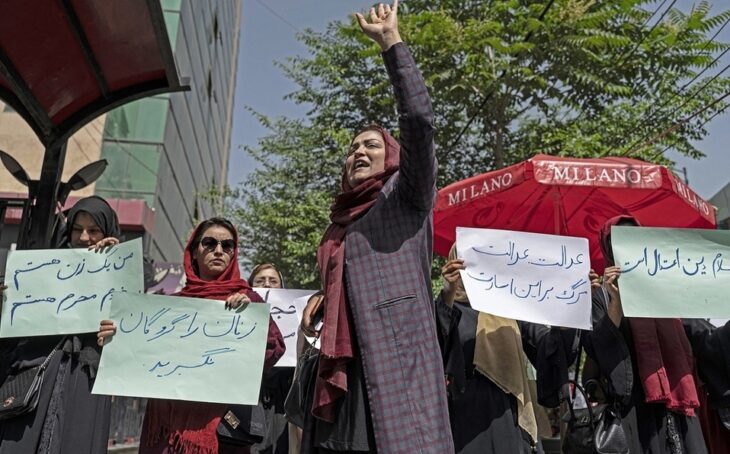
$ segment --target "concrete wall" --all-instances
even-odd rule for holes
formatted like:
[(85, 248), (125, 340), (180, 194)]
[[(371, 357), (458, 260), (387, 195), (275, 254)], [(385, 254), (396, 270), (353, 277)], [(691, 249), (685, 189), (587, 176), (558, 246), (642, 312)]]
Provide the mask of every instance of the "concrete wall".
[[(6, 105), (0, 100), (0, 149), (8, 153), (16, 159), (26, 171), (32, 180), (39, 178), (44, 152), (44, 148), (32, 130), (16, 112), (6, 111)], [(101, 116), (72, 136), (68, 143), (67, 152), (62, 181), (66, 181), (74, 173), (82, 167), (100, 158), (102, 133), (106, 116)], [(27, 189), (11, 176), (4, 166), (0, 165), (0, 192), (6, 192), (27, 193)], [(80, 191), (75, 192), (74, 195), (85, 196), (94, 194), (93, 184)]]

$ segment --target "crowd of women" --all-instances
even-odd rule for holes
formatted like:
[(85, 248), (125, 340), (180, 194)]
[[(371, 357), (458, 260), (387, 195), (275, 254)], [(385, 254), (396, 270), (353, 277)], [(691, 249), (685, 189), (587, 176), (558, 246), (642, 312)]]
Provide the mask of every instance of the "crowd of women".
[[(529, 453), (550, 451), (541, 440), (558, 434), (543, 410), (567, 401), (574, 407), (578, 388), (585, 391), (590, 408), (609, 408), (613, 433), (608, 450), (598, 451), (604, 440), (592, 436), (601, 428), (590, 426), (590, 436), (575, 442), (576, 420), (562, 426), (565, 452), (690, 453), (730, 453), (730, 324), (717, 328), (703, 320), (633, 319), (623, 317), (619, 285), (621, 270), (612, 262), (610, 225), (639, 225), (628, 215), (610, 220), (599, 236), (607, 266), (603, 276), (591, 273), (593, 292), (593, 329), (589, 331), (551, 327), (507, 319), (473, 310), (459, 276), (465, 266), (453, 249), (442, 269), (443, 289), (434, 299), (431, 288), (432, 211), (436, 188), (433, 113), (429, 94), (410, 52), (399, 36), (396, 3), (371, 9), (369, 19), (356, 15), (363, 32), (380, 46), (398, 107), (400, 142), (379, 126), (371, 125), (356, 133), (345, 156), (340, 192), (331, 205), (330, 223), (316, 252), (323, 290), (309, 300), (302, 318), (301, 333), (316, 337), (310, 346), (300, 334), (298, 371), (272, 367), (284, 353), (284, 339), (270, 318), (261, 399), (267, 430), (257, 444), (238, 444), (220, 434), (219, 426), (229, 407), (220, 404), (153, 399), (147, 402), (139, 453), (444, 453)], [(5, 341), (0, 359), (1, 380), (42, 362), (52, 348), (58, 351), (49, 365), (36, 411), (0, 422), (0, 453), (106, 453), (110, 398), (90, 394), (104, 343), (115, 331), (114, 321), (103, 320), (97, 334), (38, 337)], [(284, 279), (273, 264), (255, 266), (248, 281), (241, 279), (238, 264), (238, 234), (228, 219), (211, 218), (196, 226), (183, 252), (186, 282), (180, 296), (224, 300), (228, 309), (263, 300), (251, 287), (284, 288)], [(120, 232), (116, 214), (102, 198), (92, 197), (80, 200), (68, 213), (63, 247), (103, 249), (119, 242)], [(294, 387), (301, 413), (297, 418), (289, 410)]]

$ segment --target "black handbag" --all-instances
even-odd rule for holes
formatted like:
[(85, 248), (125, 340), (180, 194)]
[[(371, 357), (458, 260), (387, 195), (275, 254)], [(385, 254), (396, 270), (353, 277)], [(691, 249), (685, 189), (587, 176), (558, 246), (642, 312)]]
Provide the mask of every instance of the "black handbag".
[[(567, 429), (562, 441), (562, 452), (573, 454), (628, 454), (629, 450), (627, 438), (621, 423), (620, 410), (617, 404), (610, 405), (605, 403), (600, 403), (596, 405), (592, 405), (584, 388), (578, 382), (578, 374), (581, 356), (579, 349), (575, 379), (568, 382), (573, 385), (575, 392), (580, 392), (587, 404), (587, 408), (575, 409), (575, 398), (568, 399), (568, 410), (563, 418), (567, 425)], [(586, 387), (593, 385), (600, 387), (600, 383), (596, 380), (587, 380)]]
[(267, 432), (268, 424), (263, 406), (260, 402), (258, 405), (238, 405), (230, 406), (225, 413), (216, 429), (219, 440), (231, 445), (240, 446), (248, 446), (262, 442)]
[(315, 346), (317, 338), (315, 341), (298, 359), (297, 369), (293, 378), (291, 386), (286, 398), (284, 406), (286, 417), (290, 422), (298, 427), (303, 428), (306, 414), (311, 406), (312, 397), (319, 359), (319, 351)]
[(66, 339), (64, 336), (40, 365), (21, 371), (16, 374), (8, 376), (0, 386), (0, 400), (3, 404), (0, 408), (0, 420), (7, 420), (34, 411), (38, 405), (40, 394), (45, 372), (51, 360), (56, 353), (62, 346)]

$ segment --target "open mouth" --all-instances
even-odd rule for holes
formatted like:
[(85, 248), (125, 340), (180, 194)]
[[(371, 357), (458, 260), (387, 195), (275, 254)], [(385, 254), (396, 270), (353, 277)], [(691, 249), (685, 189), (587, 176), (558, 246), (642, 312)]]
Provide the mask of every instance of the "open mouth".
[(368, 162), (363, 160), (359, 160), (355, 162), (353, 166), (353, 171), (356, 171), (360, 169), (367, 168), (370, 166)]

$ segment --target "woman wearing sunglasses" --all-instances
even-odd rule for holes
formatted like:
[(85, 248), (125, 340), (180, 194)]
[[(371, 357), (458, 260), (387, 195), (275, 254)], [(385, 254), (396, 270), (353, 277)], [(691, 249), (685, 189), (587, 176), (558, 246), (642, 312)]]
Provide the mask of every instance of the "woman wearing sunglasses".
[[(187, 283), (178, 296), (221, 300), (226, 301), (226, 308), (236, 308), (242, 304), (250, 302), (263, 302), (262, 298), (252, 290), (248, 283), (241, 279), (237, 261), (237, 233), (232, 224), (224, 218), (211, 218), (198, 225), (192, 234), (184, 253), (184, 265)], [(248, 447), (228, 446), (217, 439), (216, 429), (228, 406), (222, 404), (154, 399), (150, 399), (147, 405), (139, 449), (140, 454), (185, 454), (248, 453)], [(276, 324), (270, 318), (264, 365), (265, 370), (271, 368), (286, 351), (283, 338)], [(103, 345), (105, 338), (113, 335), (116, 328), (111, 320), (103, 320), (98, 335), (99, 344)], [(235, 377), (231, 377), (231, 386), (235, 386)]]

